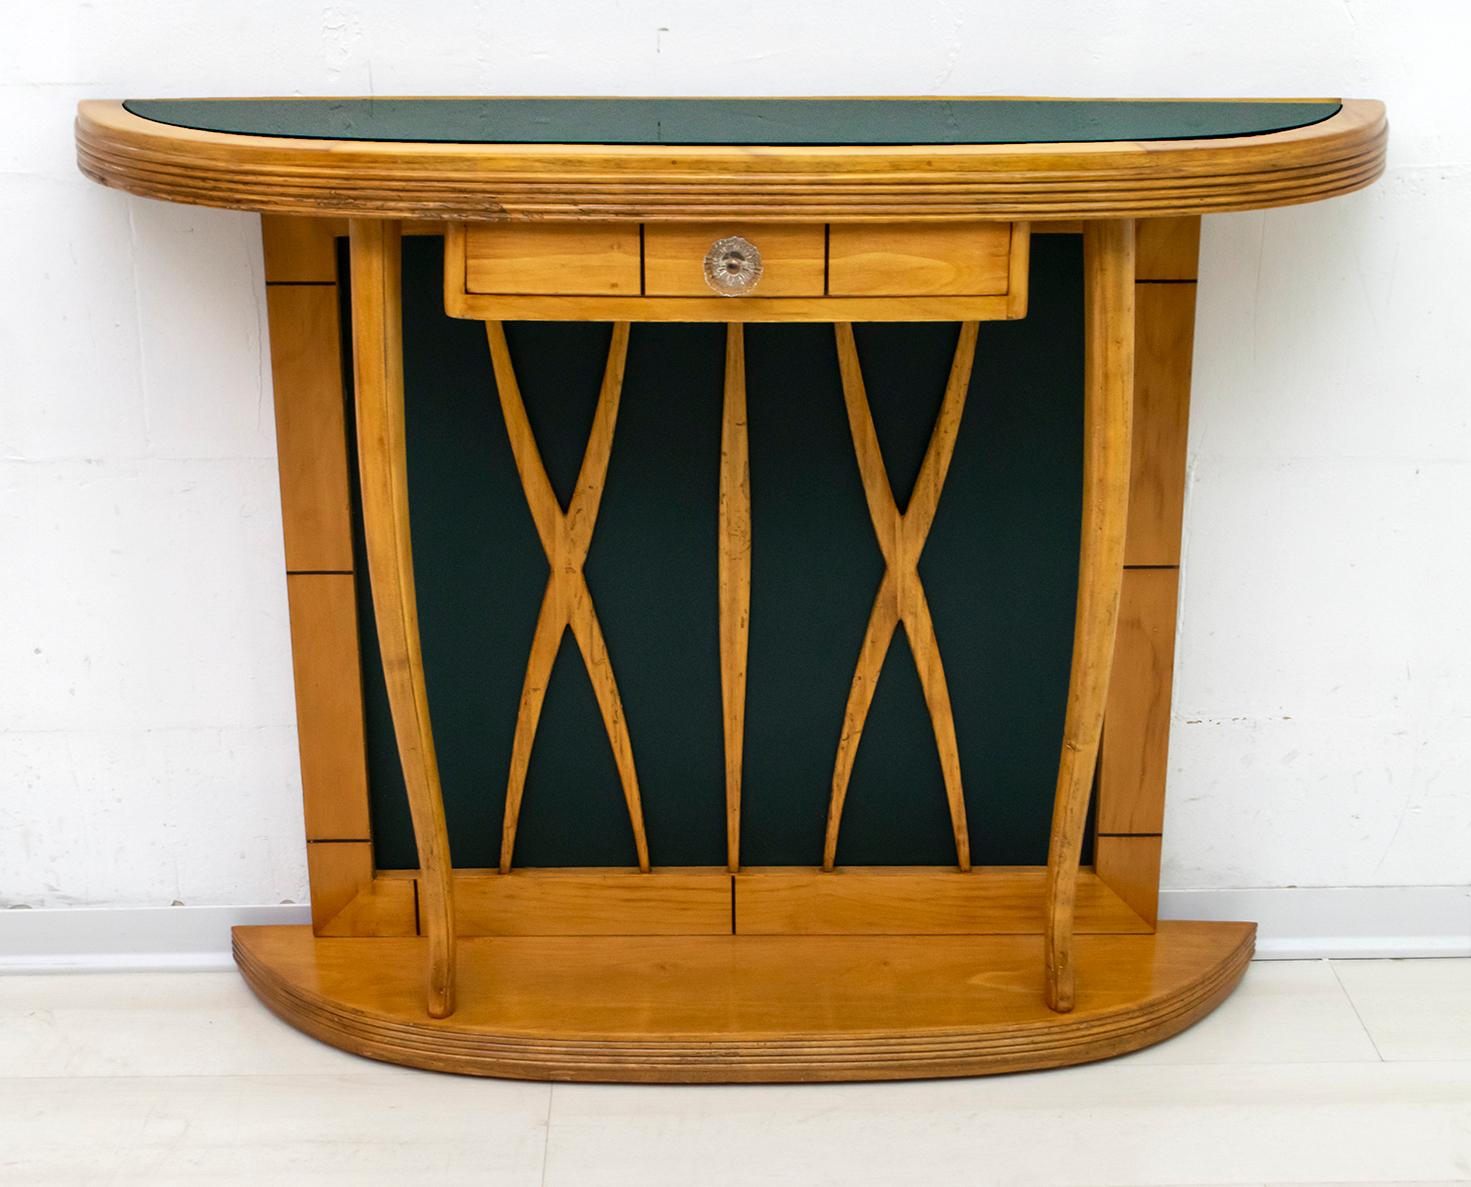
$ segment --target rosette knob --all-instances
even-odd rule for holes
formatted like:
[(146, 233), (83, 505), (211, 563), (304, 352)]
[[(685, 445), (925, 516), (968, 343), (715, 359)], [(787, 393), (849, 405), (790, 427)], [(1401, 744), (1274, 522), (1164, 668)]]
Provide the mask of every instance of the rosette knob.
[(704, 271), (707, 282), (714, 291), (725, 296), (738, 296), (747, 294), (754, 290), (762, 275), (763, 266), (760, 252), (754, 244), (739, 235), (715, 240), (704, 258)]

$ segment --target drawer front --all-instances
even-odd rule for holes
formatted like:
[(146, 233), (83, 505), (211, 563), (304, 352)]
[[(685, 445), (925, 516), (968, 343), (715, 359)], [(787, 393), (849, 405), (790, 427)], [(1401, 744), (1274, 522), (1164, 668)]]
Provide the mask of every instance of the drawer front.
[(465, 241), (465, 286), (467, 292), (480, 294), (637, 296), (640, 292), (640, 235), (637, 223), (481, 223), (468, 226)]
[(486, 320), (546, 320), (734, 322), (951, 321), (1015, 319), (1026, 315), (1030, 233), (1027, 223), (920, 224), (910, 221), (850, 224), (631, 222), (449, 223), (446, 229), (445, 308), (452, 316)]
[(829, 295), (862, 297), (991, 295), (1008, 292), (1012, 229), (1007, 223), (917, 224), (913, 223), (832, 224), (828, 268)]
[[(707, 297), (727, 294), (707, 277), (707, 259), (715, 245), (740, 240), (719, 254), (726, 260), (732, 253), (749, 263), (759, 259), (759, 276), (738, 295), (768, 297), (823, 296), (825, 276), (825, 227), (821, 224), (795, 225), (767, 224), (647, 223), (644, 235), (644, 283), (647, 296)], [(730, 272), (736, 276), (734, 260)]]

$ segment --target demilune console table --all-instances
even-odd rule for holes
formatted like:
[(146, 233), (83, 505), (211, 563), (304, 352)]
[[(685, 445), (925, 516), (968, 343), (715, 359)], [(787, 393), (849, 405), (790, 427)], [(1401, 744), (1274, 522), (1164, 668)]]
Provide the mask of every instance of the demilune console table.
[(152, 198), (261, 212), (313, 925), (235, 929), (237, 964), (267, 1007), (319, 1039), (374, 1058), (450, 1071), (555, 1080), (754, 1081), (871, 1079), (989, 1073), (1101, 1059), (1178, 1033), (1228, 995), (1253, 952), (1252, 923), (1156, 922), (1199, 216), (1325, 199), (1367, 186), (1382, 170), (1387, 124), (1377, 101), (285, 99), (82, 102), (76, 130), (80, 168), (98, 182)]

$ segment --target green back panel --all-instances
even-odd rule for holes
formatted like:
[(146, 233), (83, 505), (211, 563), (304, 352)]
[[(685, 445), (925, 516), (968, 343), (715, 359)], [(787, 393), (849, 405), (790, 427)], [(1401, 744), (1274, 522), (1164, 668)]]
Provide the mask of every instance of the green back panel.
[(1342, 106), (1336, 101), (1201, 101), (968, 99), (612, 99), (606, 98), (126, 100), (124, 107), (137, 116), (168, 125), (225, 133), (335, 140), (458, 143), (704, 145), (870, 145), (1086, 142), (1215, 138), (1259, 134), (1309, 125), (1333, 116)]
[[(954, 703), (975, 859), (984, 864), (1044, 863), (1069, 666), (1080, 508), (1082, 341), (1081, 252), (1077, 236), (1038, 236), (1032, 245), (1031, 312), (1024, 321), (983, 323), (966, 413), (936, 520), (921, 565)], [(725, 327), (718, 325), (634, 325), (612, 461), (586, 570), (625, 705), (642, 789), (651, 855), (655, 865), (723, 865), (724, 802), (716, 576), (719, 443)], [(742, 856), (745, 864), (818, 864), (842, 709), (883, 564), (867, 513), (844, 409), (830, 325), (750, 325), (746, 331), (753, 523), (752, 599)], [(404, 241), (404, 332), (411, 518), (427, 681), (456, 866), (495, 865), (517, 702), (546, 569), (500, 418), (483, 326), (443, 315), (440, 240), (415, 237)], [(515, 861), (524, 866), (632, 865), (635, 851), (614, 765), (581, 658), (569, 634), (553, 671), (528, 778)], [(929, 717), (901, 628), (887, 660), (856, 762), (838, 856), (847, 864), (951, 864), (954, 850)], [(515, 323), (506, 329), (531, 420), (552, 481), (565, 503), (582, 457), (610, 334), (607, 325)], [(896, 498), (905, 504), (936, 414), (958, 332), (954, 325), (860, 325), (857, 343)], [(359, 591), (375, 853), (382, 868), (417, 864), (364, 580)]]

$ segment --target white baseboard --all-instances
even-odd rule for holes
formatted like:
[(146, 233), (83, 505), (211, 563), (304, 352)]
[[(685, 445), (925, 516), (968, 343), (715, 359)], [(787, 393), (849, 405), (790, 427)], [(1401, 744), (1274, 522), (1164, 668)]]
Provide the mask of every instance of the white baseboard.
[(1383, 887), (1305, 887), (1183, 890), (1161, 891), (1162, 919), (1249, 920), (1258, 922), (1258, 959), (1471, 957), (1471, 886), (1387, 886)]
[[(1161, 917), (1175, 919), (1256, 920), (1259, 925), (1257, 958), (1286, 959), (1471, 956), (1471, 887), (1307, 887), (1242, 889), (1164, 890), (1161, 901)], [(306, 905), (135, 908), (68, 908), (0, 911), (0, 973), (78, 971), (215, 970), (231, 968), (229, 931), (236, 924), (297, 924), (310, 922)]]
[(234, 925), (310, 923), (310, 908), (305, 905), (265, 905), (261, 906), (192, 906), (145, 908), (69, 908), (0, 910), (0, 973), (80, 971), (208, 971), (232, 968), (230, 929)]

